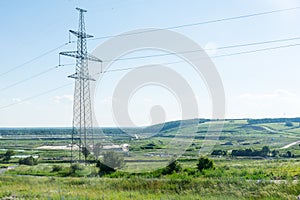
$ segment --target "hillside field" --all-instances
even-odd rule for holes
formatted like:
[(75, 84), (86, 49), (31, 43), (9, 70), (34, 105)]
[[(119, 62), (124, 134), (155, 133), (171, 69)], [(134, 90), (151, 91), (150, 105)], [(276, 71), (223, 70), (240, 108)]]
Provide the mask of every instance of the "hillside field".
[[(300, 172), (300, 133), (299, 118), (293, 119), (263, 119), (259, 120), (241, 119), (233, 119), (224, 121), (199, 119), (195, 125), (195, 120), (169, 122), (163, 125), (157, 125), (149, 127), (121, 129), (117, 128), (95, 129), (95, 142), (104, 146), (109, 144), (120, 145), (129, 144), (129, 151), (116, 150), (124, 156), (124, 165), (115, 172), (107, 174), (99, 174), (99, 170), (91, 157), (87, 165), (82, 164), (71, 172), (70, 161), (71, 155), (70, 146), (72, 129), (68, 128), (1, 128), (0, 133), (0, 162), (0, 199), (142, 199), (295, 199), (300, 193), (300, 184), (299, 180)], [(208, 157), (215, 164), (213, 169), (198, 171), (197, 164), (200, 156)], [(162, 173), (164, 169), (173, 158), (177, 159), (180, 170), (168, 173)], [(19, 164), (20, 160), (32, 155), (39, 164), (31, 166)], [(218, 135), (207, 127), (223, 124), (222, 132)], [(178, 148), (185, 147), (184, 151), (179, 156), (172, 145), (178, 143)], [(9, 160), (4, 160), (4, 154), (11, 149), (14, 153)], [(107, 145), (108, 149), (100, 148), (100, 161), (104, 152), (110, 151)], [(210, 149), (204, 154), (199, 154), (204, 147)], [(193, 130), (197, 131), (193, 134)]]

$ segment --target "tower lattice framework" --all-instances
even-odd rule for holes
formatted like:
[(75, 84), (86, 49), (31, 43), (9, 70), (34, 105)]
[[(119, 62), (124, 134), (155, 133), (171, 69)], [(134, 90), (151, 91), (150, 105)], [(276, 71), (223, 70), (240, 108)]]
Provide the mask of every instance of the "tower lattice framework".
[[(69, 51), (61, 52), (60, 55), (68, 56), (76, 58), (76, 64), (75, 73), (67, 77), (75, 79), (75, 85), (73, 107), (73, 126), (72, 133), (71, 156), (71, 162), (77, 161), (81, 163), (83, 155), (85, 163), (87, 161), (87, 157), (94, 147), (93, 127), (92, 116), (91, 104), (90, 91), (90, 81), (96, 81), (89, 75), (88, 64), (89, 60), (98, 62), (102, 62), (101, 60), (87, 53), (87, 38), (90, 38), (94, 36), (86, 34), (84, 17), (84, 13), (88, 11), (80, 8), (76, 8), (79, 12), (79, 26), (78, 31), (69, 30), (70, 32), (77, 37), (77, 51)], [(75, 152), (79, 153), (76, 156)]]

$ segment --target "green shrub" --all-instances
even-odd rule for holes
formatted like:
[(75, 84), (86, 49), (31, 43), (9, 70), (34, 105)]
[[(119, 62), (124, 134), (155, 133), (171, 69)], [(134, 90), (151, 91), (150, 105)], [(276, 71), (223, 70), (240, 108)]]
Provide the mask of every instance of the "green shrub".
[(120, 153), (112, 152), (114, 151), (110, 151), (105, 153), (104, 153), (103, 157), (103, 161), (99, 161), (98, 159), (96, 166), (97, 167), (99, 168), (99, 173), (100, 175), (107, 174), (114, 172), (118, 169), (122, 167), (123, 167), (124, 163), (124, 158)]
[(103, 160), (105, 164), (115, 169), (119, 169), (119, 168), (123, 167), (124, 163), (124, 158), (122, 154), (111, 151), (107, 152), (103, 155)]
[(7, 150), (3, 157), (3, 161), (8, 161), (12, 158), (11, 157), (15, 155), (15, 152), (12, 150)]
[(30, 157), (22, 158), (24, 159), (19, 159), (19, 164), (21, 165), (24, 164), (22, 165), (27, 165), (31, 166), (36, 165), (38, 164), (38, 160), (34, 158), (31, 156)]
[(76, 163), (74, 165), (73, 163), (70, 167), (70, 175), (75, 175), (77, 171), (83, 170), (83, 166), (79, 165), (81, 164)]
[(99, 168), (99, 175), (109, 174), (114, 172), (116, 171), (115, 169), (104, 164), (100, 161), (98, 159), (96, 166), (97, 167)]
[(223, 150), (214, 150), (211, 154), (211, 155), (218, 156), (226, 156), (227, 155), (227, 151)]
[(52, 168), (52, 172), (58, 172), (62, 171), (62, 166), (58, 165), (53, 165)]
[(180, 164), (179, 164), (177, 160), (173, 160), (168, 164), (169, 165), (165, 167), (162, 172), (163, 175), (169, 174), (178, 173), (180, 172), (182, 168)]
[(213, 160), (209, 159), (210, 158), (200, 157), (197, 164), (197, 168), (201, 173), (204, 170), (210, 169), (214, 169), (214, 164)]
[(286, 128), (287, 127), (293, 127), (294, 126), (292, 122), (288, 121), (285, 123)]

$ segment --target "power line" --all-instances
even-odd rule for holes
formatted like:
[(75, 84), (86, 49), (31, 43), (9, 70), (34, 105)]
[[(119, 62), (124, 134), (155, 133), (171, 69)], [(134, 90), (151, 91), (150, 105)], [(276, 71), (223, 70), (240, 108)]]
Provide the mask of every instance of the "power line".
[[(227, 54), (211, 57), (214, 58), (228, 57), (232, 56), (246, 54), (264, 51), (274, 50), (276, 49), (287, 48), (291, 47), (300, 46), (300, 44), (292, 44), (290, 45), (286, 45), (274, 47), (259, 49), (254, 50), (250, 51), (246, 51), (229, 54)], [(26, 98), (25, 99), (18, 102), (13, 103), (0, 107), (0, 110), (9, 107), (22, 103), (35, 98), (45, 95), (52, 92), (63, 88), (68, 86), (72, 84), (73, 83), (69, 83), (59, 87), (49, 90), (33, 96)], [(123, 71), (133, 69), (136, 67), (129, 67), (131, 68), (116, 69), (112, 70), (108, 70), (101, 72), (104, 73), (112, 72)], [(174, 62), (164, 63), (161, 65), (169, 65), (173, 64), (182, 63), (186, 61), (177, 61), (179, 62)], [(94, 76), (101, 73), (95, 73), (97, 74), (93, 74), (92, 76)], [(152, 67), (150, 66), (144, 66), (147, 67)]]
[[(201, 22), (185, 24), (174, 26), (164, 28), (169, 30), (182, 28), (202, 25), (221, 22), (253, 17), (289, 11), (296, 10), (300, 9), (300, 7), (292, 7), (294, 8), (283, 9), (270, 11), (251, 14), (219, 19)], [(18, 69), (30, 63), (51, 53), (69, 44), (75, 42), (71, 40), (69, 43), (65, 43), (38, 56), (22, 64), (16, 66), (5, 72), (1, 74), (0, 73), (0, 77)], [(300, 44), (290, 44), (292, 45), (287, 45), (267, 48), (248, 51), (239, 52), (230, 54), (226, 54), (212, 57), (213, 58), (218, 58), (238, 55), (245, 54), (253, 53), (262, 51), (266, 51), (297, 46), (299, 46)], [(238, 45), (228, 46), (217, 48), (218, 49), (234, 48), (255, 45), (271, 43), (276, 42), (280, 42), (296, 40), (300, 38), (288, 38), (290, 39), (277, 40), (261, 42), (253, 43)], [(67, 84), (47, 91), (27, 98), (19, 102), (17, 102), (0, 107), (0, 109), (6, 108), (38, 97), (60, 89), (72, 84)], [(119, 35), (111, 35), (100, 37), (93, 38), (89, 40), (107, 39), (108, 38), (125, 36), (157, 31), (161, 31), (162, 29), (158, 30), (149, 30)], [(49, 69), (44, 71), (27, 78), (8, 86), (5, 88), (0, 89), (2, 91), (15, 86), (24, 82), (33, 79), (54, 69)], [(139, 58), (136, 57), (128, 58), (125, 59), (138, 59), (142, 58), (159, 56), (174, 55), (174, 53), (170, 53), (166, 54), (144, 56)], [(126, 68), (122, 69), (118, 69), (101, 72), (103, 73), (121, 71), (128, 70), (134, 68)], [(172, 64), (179, 63), (185, 61), (178, 61), (180, 62), (166, 63), (164, 64)], [(117, 61), (122, 59), (116, 59)]]
[(44, 53), (38, 56), (33, 58), (30, 60), (26, 61), (26, 62), (16, 66), (12, 68), (7, 71), (0, 74), (0, 78), (1, 77), (5, 75), (22, 67), (31, 63), (36, 60), (41, 58), (59, 49), (69, 44), (70, 42), (69, 43), (65, 43), (59, 46)]
[[(213, 56), (210, 58), (219, 58), (232, 56), (239, 55), (248, 54), (258, 52), (273, 50), (292, 47), (299, 46), (300, 44), (291, 44), (287, 45), (284, 45), (273, 47), (258, 49), (246, 51), (243, 51), (229, 54), (225, 54), (217, 56)], [(300, 37), (296, 37), (294, 38), (280, 39), (261, 42), (257, 42), (244, 44), (233, 45), (229, 46), (225, 46), (217, 48), (218, 49), (224, 49), (242, 47), (256, 45), (266, 44), (278, 42), (282, 42), (295, 40), (299, 40), (300, 38)], [(69, 64), (65, 64), (57, 65), (46, 70), (36, 74), (17, 82), (5, 87), (0, 89), (0, 91), (3, 91), (20, 84), (33, 79), (49, 72), (61, 66), (73, 65), (75, 64), (71, 63)], [(163, 54), (158, 54), (150, 55), (146, 56), (132, 57), (121, 59), (110, 60), (110, 61), (129, 60), (148, 58), (153, 57), (164, 56), (175, 55), (179, 53), (165, 53)], [(123, 71), (134, 69), (134, 67), (128, 67), (130, 68), (115, 69), (103, 71), (102, 73), (114, 72)], [(187, 61), (179, 61), (165, 63), (162, 63), (162, 65), (169, 65), (183, 63)], [(198, 51), (204, 51), (202, 50), (194, 50), (196, 51), (191, 51), (179, 52), (182, 53), (190, 53)], [(195, 59), (195, 60), (204, 59), (202, 58), (197, 58), (199, 59)], [(103, 62), (108, 62), (108, 60), (107, 60)], [(204, 49), (207, 50), (211, 50), (209, 49)], [(101, 73), (96, 73), (99, 74)]]
[[(218, 50), (232, 48), (244, 47), (249, 46), (257, 45), (268, 44), (272, 43), (285, 42), (289, 41), (298, 40), (300, 39), (300, 37), (295, 37), (291, 38), (279, 39), (266, 41), (256, 42), (244, 44), (240, 44), (228, 46), (225, 46), (217, 48)], [(207, 50), (212, 50), (210, 49), (204, 49)]]
[(218, 58), (232, 56), (246, 54), (258, 52), (265, 51), (274, 50), (278, 49), (287, 48), (291, 47), (300, 46), (300, 43), (296, 44), (285, 45), (273, 47), (258, 49), (249, 51), (245, 51), (229, 54), (225, 54), (217, 56), (211, 57), (214, 58)]
[(193, 23), (179, 25), (175, 26), (171, 26), (161, 29), (146, 30), (132, 33), (127, 33), (119, 35), (110, 35), (99, 37), (91, 38), (88, 40), (95, 40), (106, 39), (116, 37), (121, 37), (125, 36), (141, 34), (145, 33), (154, 32), (165, 30), (170, 30), (188, 27), (203, 25), (208, 24), (216, 23), (220, 22), (229, 21), (240, 19), (249, 18), (253, 17), (266, 15), (283, 12), (291, 11), (300, 9), (300, 7), (291, 7), (293, 8), (282, 9), (270, 11), (255, 13), (246, 15), (242, 15), (233, 17), (224, 18), (213, 20), (206, 21)]
[[(293, 47), (300, 46), (300, 42), (299, 44), (295, 44), (285, 45), (273, 47), (257, 49), (254, 50), (244, 51), (228, 54), (224, 54), (217, 56), (213, 56), (210, 58), (218, 58), (234, 56), (239, 55), (254, 53), (258, 52), (269, 51), (278, 49), (287, 48)], [(128, 68), (124, 68), (108, 70), (103, 71), (102, 73), (114, 72), (130, 70), (136, 68), (134, 67), (130, 67)], [(187, 61), (182, 61), (171, 62), (165, 63), (160, 64), (162, 65), (169, 65), (183, 63)], [(206, 58), (207, 57), (200, 57), (202, 58), (195, 59), (193, 60), (198, 60)], [(173, 53), (169, 54), (167, 55), (172, 55)], [(148, 58), (148, 56), (145, 56), (145, 58)], [(143, 57), (139, 57), (140, 60)], [(147, 67), (152, 67), (150, 66), (144, 66)], [(98, 73), (96, 74), (102, 74), (100, 73), (102, 72)], [(160, 55), (158, 56), (162, 56), (164, 55)], [(154, 57), (155, 55), (151, 56)], [(165, 56), (167, 56), (166, 54)]]
[(70, 64), (57, 65), (53, 67), (51, 67), (45, 70), (33, 75), (29, 77), (16, 82), (0, 89), (0, 92), (4, 91), (8, 89), (16, 86), (22, 83), (26, 82), (43, 75), (56, 69), (62, 66), (73, 65), (75, 64), (72, 64), (74, 63)]
[(23, 103), (29, 100), (32, 100), (33, 99), (47, 94), (58, 90), (64, 88), (73, 84), (74, 83), (69, 83), (64, 85), (63, 85), (47, 91), (37, 94), (33, 96), (28, 97), (20, 101), (16, 102), (0, 107), (0, 110), (13, 106), (19, 104)]
[(7, 86), (0, 89), (0, 93), (1, 92), (13, 87), (25, 82), (37, 77), (38, 77), (51, 71), (55, 69), (57, 67), (52, 67), (54, 68), (50, 68), (46, 70), (36, 74), (24, 79), (19, 81)]
[[(226, 46), (220, 47), (213, 49), (202, 49), (187, 51), (178, 52), (174, 52), (155, 54), (143, 56), (138, 56), (123, 58), (114, 59), (110, 60), (105, 60), (102, 62), (111, 62), (128, 60), (132, 60), (149, 58), (156, 57), (160, 57), (172, 55), (185, 54), (199, 52), (209, 50), (218, 50), (235, 48), (251, 46), (266, 44), (276, 43), (281, 42), (291, 41), (300, 39), (300, 37), (294, 37), (296, 38), (291, 38), (281, 39), (266, 41), (250, 43), (233, 45)], [(277, 46), (280, 48), (284, 48), (286, 46)], [(291, 45), (287, 45), (288, 47)], [(252, 52), (251, 50), (250, 52)]]
[[(164, 29), (169, 29), (169, 30), (187, 27), (189, 27), (207, 24), (215, 23), (219, 22), (228, 21), (239, 19), (248, 18), (252, 17), (265, 15), (289, 11), (296, 10), (300, 9), (300, 7), (295, 7), (291, 8), (277, 10), (269, 11), (257, 13), (232, 17), (219, 19), (207, 21), (180, 25), (167, 27), (165, 28)], [(49, 54), (71, 43), (73, 43), (76, 41), (70, 41), (67, 43), (65, 43), (40, 55), (26, 62), (16, 66), (12, 68), (7, 71), (0, 74), (0, 77), (18, 69), (32, 62)], [(88, 40), (94, 40), (105, 39), (115, 37), (119, 37), (131, 35), (140, 34), (150, 32), (159, 31), (164, 30), (162, 29), (157, 29), (153, 30), (149, 30), (132, 33), (117, 35), (111, 35), (100, 37), (91, 38)]]
[[(294, 38), (290, 38), (271, 40), (267, 41), (255, 42), (243, 44), (232, 45), (224, 46), (216, 48), (216, 50), (220, 50), (227, 49), (243, 47), (259, 45), (275, 43), (282, 42), (292, 41), (296, 40), (300, 40), (300, 37), (292, 37)], [(191, 53), (195, 52), (209, 50), (213, 50), (211, 49), (198, 49), (200, 50), (187, 51), (175, 53), (166, 53), (158, 54), (143, 56), (132, 57), (126, 58), (122, 58), (111, 60), (106, 60), (102, 62), (105, 62), (119, 61), (126, 60), (130, 60), (147, 58), (174, 55)], [(75, 64), (72, 63), (68, 64), (63, 64), (57, 65), (39, 73), (33, 75), (29, 77), (2, 88), (1, 87), (0, 92), (6, 90), (10, 88), (31, 80), (47, 73), (61, 66), (73, 65)], [(255, 52), (258, 51), (266, 50), (267, 49), (263, 49), (261, 50), (247, 51), (243, 52), (233, 53), (233, 55), (236, 55)], [(106, 72), (122, 71), (132, 69), (132, 68), (120, 69), (110, 70)], [(186, 61), (177, 61), (179, 62), (163, 63), (166, 64), (174, 64), (184, 62)], [(222, 55), (213, 57), (211, 58), (224, 57), (229, 56), (226, 54)], [(277, 48), (285, 48), (281, 46), (278, 47), (273, 47), (270, 49)], [(287, 46), (290, 47), (290, 45)]]

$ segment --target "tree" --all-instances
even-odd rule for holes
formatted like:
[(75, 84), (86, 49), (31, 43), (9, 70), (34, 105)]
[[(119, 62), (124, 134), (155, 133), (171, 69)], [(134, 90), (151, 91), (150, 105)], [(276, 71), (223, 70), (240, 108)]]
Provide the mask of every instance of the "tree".
[(252, 149), (247, 149), (243, 152), (245, 152), (245, 156), (251, 156), (253, 153)]
[(268, 146), (264, 146), (261, 151), (261, 156), (268, 156), (269, 152), (270, 152), (270, 148)]
[(12, 150), (7, 150), (3, 157), (3, 161), (8, 161), (12, 158), (11, 157), (15, 155), (15, 152)]
[(211, 159), (204, 157), (200, 157), (197, 164), (197, 168), (201, 173), (203, 170), (210, 169), (214, 169), (214, 163)]
[(122, 167), (124, 163), (124, 158), (121, 154), (111, 151), (109, 151), (105, 153), (104, 152), (103, 159), (104, 164), (112, 168), (117, 169)]
[(104, 146), (100, 143), (96, 143), (94, 146), (94, 150), (93, 148), (95, 158), (96, 158), (97, 160), (100, 155), (101, 150), (103, 147)]
[(211, 155), (218, 156), (226, 156), (227, 155), (227, 151), (223, 150), (214, 150), (211, 154)]
[(287, 127), (293, 127), (294, 126), (292, 122), (288, 121), (285, 123), (286, 128)]
[(124, 165), (124, 158), (121, 154), (111, 151), (107, 151), (109, 152), (104, 153), (103, 157), (103, 161), (97, 161), (97, 165), (96, 165), (99, 169), (100, 170), (100, 174), (105, 173), (110, 173), (115, 171), (120, 168)]
[(171, 174), (175, 172), (177, 173), (181, 171), (182, 168), (178, 161), (175, 159), (174, 159), (167, 165), (169, 166), (166, 166), (163, 170), (163, 174)]
[(82, 153), (86, 159), (90, 154), (90, 151), (85, 147), (82, 148)]
[(28, 157), (25, 157), (27, 158), (21, 159), (19, 161), (20, 166), (21, 164), (26, 165), (31, 165), (29, 166), (37, 165), (38, 164), (38, 160), (34, 158), (32, 156)]
[(277, 150), (273, 150), (271, 153), (272, 157), (275, 157), (279, 155), (279, 151)]
[(117, 171), (115, 169), (108, 166), (104, 164), (100, 161), (98, 160), (96, 164), (96, 167), (100, 168), (99, 169), (99, 173), (100, 175), (107, 174)]

